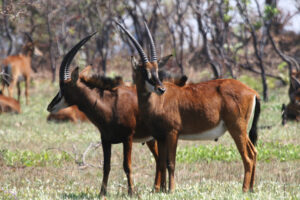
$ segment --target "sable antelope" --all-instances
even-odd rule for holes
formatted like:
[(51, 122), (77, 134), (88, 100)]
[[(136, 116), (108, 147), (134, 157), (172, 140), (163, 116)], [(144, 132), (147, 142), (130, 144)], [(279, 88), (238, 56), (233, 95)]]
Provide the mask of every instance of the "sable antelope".
[(287, 120), (296, 120), (298, 123), (300, 120), (300, 72), (293, 72), (291, 76), (289, 91), (290, 103), (286, 106), (284, 103), (282, 106), (282, 125), (285, 125)]
[(132, 142), (146, 142), (156, 161), (158, 160), (157, 151), (157, 147), (155, 142), (144, 127), (143, 122), (139, 120), (138, 115), (137, 95), (135, 86), (127, 87), (129, 86), (122, 85), (115, 87), (118, 82), (110, 81), (107, 78), (105, 82), (103, 78), (94, 79), (96, 77), (87, 78), (84, 76), (80, 76), (78, 68), (75, 68), (70, 76), (70, 64), (76, 53), (84, 43), (88, 41), (93, 35), (88, 36), (75, 45), (64, 58), (61, 64), (59, 76), (60, 84), (60, 90), (53, 100), (52, 100), (47, 109), (50, 112), (55, 112), (63, 108), (74, 105), (78, 106), (79, 110), (86, 114), (87, 118), (100, 130), (104, 157), (103, 177), (100, 195), (105, 195), (107, 191), (107, 183), (110, 170), (111, 144), (123, 143), (123, 157), (124, 155), (123, 167), (127, 177), (128, 183), (128, 193), (131, 194), (133, 188), (131, 176), (131, 156)]
[(0, 113), (5, 112), (20, 113), (21, 111), (20, 105), (18, 101), (13, 98), (2, 95), (2, 91), (0, 91)]
[[(222, 79), (209, 81), (196, 84), (188, 84), (182, 87), (179, 87), (172, 83), (168, 82), (162, 83), (158, 76), (158, 72), (157, 59), (155, 47), (151, 34), (145, 22), (146, 29), (150, 43), (150, 62), (148, 59), (141, 46), (131, 34), (120, 23), (116, 22), (129, 38), (136, 48), (141, 59), (141, 63), (132, 67), (135, 72), (139, 111), (140, 117), (152, 136), (157, 140), (158, 144), (159, 160), (158, 184), (154, 187), (159, 191), (161, 183), (162, 190), (165, 190), (166, 184), (166, 168), (168, 169), (169, 175), (169, 191), (173, 192), (175, 187), (174, 176), (176, 151), (178, 139), (189, 140), (213, 140), (220, 137), (228, 130), (234, 141), (239, 151), (243, 161), (245, 173), (244, 174), (243, 191), (253, 190), (256, 163), (257, 151), (254, 146), (257, 140), (257, 132), (256, 128), (260, 112), (260, 98), (257, 92), (240, 82), (232, 79)], [(250, 117), (254, 114), (252, 126), (248, 137), (247, 133), (247, 129)]]
[(9, 56), (5, 58), (2, 62), (2, 71), (6, 74), (2, 76), (2, 89), (3, 93), (6, 86), (8, 89), (8, 95), (9, 97), (13, 97), (13, 90), (17, 84), (18, 97), (18, 101), (20, 101), (20, 92), (21, 94), (20, 86), (20, 82), (24, 80), (25, 82), (25, 88), (26, 104), (30, 103), (28, 98), (29, 92), (29, 87), (31, 76), (31, 61), (33, 54), (35, 55), (42, 56), (42, 53), (36, 48), (32, 39), (27, 33), (26, 35), (29, 40), (23, 48), (23, 53), (21, 54)]

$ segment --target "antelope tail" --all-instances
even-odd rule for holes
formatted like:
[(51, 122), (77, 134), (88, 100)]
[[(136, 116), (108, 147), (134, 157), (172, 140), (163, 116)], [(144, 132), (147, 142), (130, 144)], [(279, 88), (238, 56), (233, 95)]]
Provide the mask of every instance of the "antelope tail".
[(260, 100), (256, 97), (255, 111), (253, 120), (251, 130), (250, 128), (249, 137), (250, 139), (254, 146), (255, 145), (256, 145), (257, 140), (258, 136), (257, 129), (257, 123), (259, 118), (260, 112)]

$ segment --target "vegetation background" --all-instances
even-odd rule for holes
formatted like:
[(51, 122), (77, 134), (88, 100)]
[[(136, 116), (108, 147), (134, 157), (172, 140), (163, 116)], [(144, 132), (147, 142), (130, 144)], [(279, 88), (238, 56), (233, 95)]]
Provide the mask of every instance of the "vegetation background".
[[(284, 14), (277, 6), (277, 1), (267, 0), (263, 2), (238, 0), (231, 1), (225, 0), (185, 0), (140, 1), (134, 0), (121, 1), (83, 0), (74, 1), (68, 0), (55, 1), (47, 0), (2, 0), (0, 15), (0, 59), (10, 55), (20, 53), (25, 42), (25, 31), (31, 35), (37, 47), (44, 53), (44, 57), (33, 57), (32, 64), (34, 71), (30, 91), (30, 105), (26, 106), (23, 97), (21, 102), (22, 110), (20, 115), (0, 114), (0, 199), (96, 199), (100, 189), (102, 174), (101, 166), (103, 158), (101, 148), (90, 149), (85, 158), (89, 166), (82, 167), (82, 155), (91, 144), (97, 143), (100, 139), (98, 130), (90, 123), (46, 123), (47, 114), (46, 107), (58, 90), (57, 72), (62, 58), (69, 49), (81, 38), (94, 31), (99, 31), (96, 35), (79, 53), (72, 65), (83, 67), (88, 64), (93, 64), (94, 72), (109, 76), (121, 75), (126, 80), (131, 81), (130, 55), (135, 54), (134, 49), (113, 22), (113, 18), (120, 21), (134, 34), (143, 47), (147, 50), (147, 43), (143, 22), (147, 21), (155, 40), (160, 57), (173, 53), (173, 57), (166, 67), (167, 71), (176, 74), (186, 74), (192, 83), (217, 78), (236, 78), (257, 90), (262, 96), (262, 114), (259, 122), (258, 159), (256, 178), (255, 193), (243, 194), (241, 190), (243, 171), (242, 161), (228, 133), (217, 141), (180, 142), (177, 152), (176, 181), (176, 190), (175, 194), (151, 193), (154, 177), (154, 160), (145, 146), (136, 143), (133, 148), (133, 174), (135, 189), (134, 199), (300, 199), (300, 123), (290, 122), (285, 126), (281, 126), (281, 105), (288, 102), (288, 88), (291, 71), (298, 69), (300, 53), (300, 34), (284, 29), (293, 17), (300, 15), (300, 0), (292, 0), (296, 7), (295, 13)], [(113, 149), (112, 166), (107, 199), (128, 199), (126, 178), (122, 168), (122, 145), (114, 145)]]

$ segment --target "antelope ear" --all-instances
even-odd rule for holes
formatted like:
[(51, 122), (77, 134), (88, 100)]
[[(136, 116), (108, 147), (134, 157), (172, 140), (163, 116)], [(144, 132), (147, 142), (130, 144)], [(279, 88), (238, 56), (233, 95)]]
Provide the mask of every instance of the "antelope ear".
[(132, 68), (135, 72), (136, 71), (138, 64), (138, 63), (134, 56), (131, 56), (131, 62)]
[(79, 75), (81, 79), (83, 77), (88, 77), (89, 74), (92, 69), (92, 67), (93, 66), (89, 65), (83, 69), (80, 73)]
[(158, 66), (159, 68), (163, 68), (166, 63), (167, 63), (170, 58), (170, 57), (174, 56), (171, 54), (162, 58), (158, 61)]
[(76, 83), (79, 77), (79, 67), (77, 67), (72, 71), (71, 76), (71, 80), (73, 84), (77, 84)]

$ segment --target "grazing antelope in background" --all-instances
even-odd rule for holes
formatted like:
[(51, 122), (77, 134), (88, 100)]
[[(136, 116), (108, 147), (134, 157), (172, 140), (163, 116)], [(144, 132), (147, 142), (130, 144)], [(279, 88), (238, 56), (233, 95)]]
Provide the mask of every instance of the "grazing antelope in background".
[(282, 104), (282, 125), (285, 125), (287, 120), (296, 120), (298, 123), (300, 120), (300, 72), (293, 72), (291, 76), (289, 91), (289, 93), (290, 101), (288, 105)]
[[(151, 134), (158, 142), (159, 170), (156, 190), (159, 190), (161, 184), (162, 190), (165, 190), (166, 168), (168, 169), (169, 175), (169, 191), (173, 192), (175, 187), (174, 176), (176, 151), (178, 139), (189, 140), (214, 140), (220, 137), (228, 130), (234, 141), (239, 151), (243, 161), (245, 173), (244, 174), (243, 191), (253, 190), (255, 174), (257, 151), (254, 146), (257, 140), (257, 132), (256, 128), (260, 112), (260, 101), (259, 94), (255, 91), (239, 81), (232, 79), (222, 79), (209, 81), (196, 84), (188, 84), (182, 87), (179, 87), (172, 83), (168, 82), (162, 83), (158, 76), (158, 72), (157, 59), (155, 46), (150, 32), (145, 22), (146, 29), (150, 43), (150, 62), (137, 40), (119, 23), (116, 22), (127, 35), (135, 46), (138, 52), (142, 62), (132, 67), (135, 72), (139, 111), (140, 117), (144, 124)], [(247, 134), (248, 125), (250, 118), (254, 113), (254, 117), (249, 136)]]
[(2, 91), (0, 91), (0, 114), (3, 113), (7, 112), (14, 113), (21, 113), (21, 110), (19, 102), (13, 98), (5, 96), (2, 93)]
[(2, 76), (2, 89), (3, 93), (6, 86), (8, 89), (8, 95), (9, 97), (13, 97), (13, 91), (16, 85), (17, 85), (18, 95), (18, 101), (20, 101), (20, 94), (21, 92), (20, 87), (20, 83), (23, 79), (25, 82), (25, 88), (26, 104), (30, 103), (28, 98), (29, 92), (29, 87), (31, 76), (31, 61), (33, 54), (36, 55), (40, 56), (44, 55), (36, 48), (32, 39), (28, 34), (26, 34), (28, 41), (24, 47), (23, 48), (23, 53), (21, 54), (9, 56), (4, 59), (1, 64), (2, 70), (2, 71), (6, 74)]
[(70, 50), (70, 51), (64, 58), (60, 67), (59, 77), (60, 83), (60, 90), (53, 100), (52, 100), (47, 109), (50, 112), (55, 112), (61, 109), (69, 106), (76, 105), (100, 131), (102, 143), (104, 158), (103, 178), (100, 195), (105, 195), (107, 191), (107, 183), (110, 170), (111, 144), (123, 143), (123, 157), (124, 155), (123, 167), (127, 177), (128, 183), (128, 193), (132, 194), (133, 187), (131, 175), (131, 158), (132, 142), (146, 142), (157, 163), (157, 147), (155, 142), (149, 134), (143, 123), (138, 117), (138, 109), (136, 89), (135, 86), (126, 86), (117, 81), (121, 79), (110, 80), (107, 78), (93, 76), (89, 78), (79, 73), (78, 67), (76, 67), (70, 76), (70, 64), (76, 53), (84, 43), (88, 41), (93, 35), (93, 34), (82, 40)]

